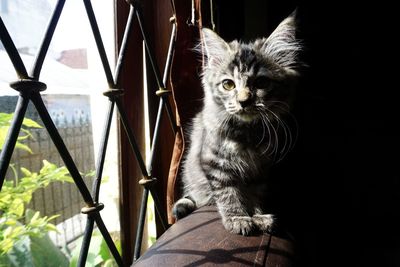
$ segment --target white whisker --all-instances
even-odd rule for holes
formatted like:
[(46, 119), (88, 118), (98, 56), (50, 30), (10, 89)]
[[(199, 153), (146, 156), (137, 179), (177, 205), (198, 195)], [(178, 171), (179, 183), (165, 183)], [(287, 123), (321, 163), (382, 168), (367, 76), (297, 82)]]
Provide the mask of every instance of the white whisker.
[(262, 128), (262, 136), (260, 140), (257, 144), (256, 147), (260, 147), (259, 146), (263, 141), (265, 137), (265, 127), (263, 119), (261, 122)]
[[(279, 147), (279, 143), (278, 136), (277, 132), (271, 120), (266, 112), (262, 112), (264, 116), (261, 117), (266, 120), (266, 124), (268, 129), (270, 139), (269, 137), (269, 140), (267, 148), (261, 153), (263, 154), (270, 150), (270, 147), (272, 147), (272, 149), (268, 155), (271, 156), (277, 153), (277, 147)], [(273, 146), (272, 142), (272, 140), (273, 138), (275, 143)], [(271, 129), (272, 128), (273, 135), (272, 136)]]
[[(287, 124), (278, 117), (273, 111), (269, 110), (268, 110), (276, 119), (279, 127), (280, 125), (282, 129), (284, 134), (284, 144), (282, 148), (281, 148), (279, 152), (280, 156), (277, 161), (277, 162), (281, 161), (290, 149), (290, 145), (292, 137), (291, 136), (290, 130)], [(289, 142), (289, 147), (288, 144), (288, 140)]]
[[(267, 108), (266, 106), (260, 105), (256, 105), (260, 115), (263, 131), (265, 131), (265, 127), (267, 127), (268, 133), (269, 138), (267, 148), (261, 153), (263, 154), (269, 151), (268, 155), (273, 157), (276, 163), (281, 161), (293, 148), (298, 136), (298, 124), (296, 120), (289, 110), (289, 105), (282, 101), (268, 101), (267, 103), (274, 104)], [(282, 117), (282, 115), (289, 115), (290, 119), (294, 122), (294, 126), (295, 134), (292, 133), (292, 129), (289, 125)], [(280, 111), (273, 111), (271, 106), (272, 106)], [(259, 146), (260, 142), (256, 145)], [(266, 138), (264, 137), (261, 141)], [(265, 135), (265, 132), (262, 134)]]

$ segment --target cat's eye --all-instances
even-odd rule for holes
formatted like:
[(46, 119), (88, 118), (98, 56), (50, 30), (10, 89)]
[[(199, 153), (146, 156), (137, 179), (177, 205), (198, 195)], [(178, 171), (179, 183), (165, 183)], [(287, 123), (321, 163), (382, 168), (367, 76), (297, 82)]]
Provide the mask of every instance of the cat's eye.
[(232, 90), (235, 88), (235, 84), (234, 81), (233, 81), (229, 79), (226, 79), (222, 81), (222, 85), (225, 90)]
[(258, 76), (254, 82), (253, 86), (258, 89), (264, 89), (268, 88), (271, 82), (269, 78), (265, 76), (259, 76), (259, 78)]

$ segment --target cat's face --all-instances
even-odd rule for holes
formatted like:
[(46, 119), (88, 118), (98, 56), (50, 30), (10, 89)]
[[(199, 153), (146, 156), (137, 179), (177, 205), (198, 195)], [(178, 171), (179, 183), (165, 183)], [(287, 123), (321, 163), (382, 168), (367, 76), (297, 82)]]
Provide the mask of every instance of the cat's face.
[(295, 70), (297, 63), (296, 57), (300, 47), (294, 36), (295, 32), (294, 17), (287, 17), (268, 38), (258, 39), (251, 43), (245, 44), (235, 41), (227, 43), (211, 30), (206, 29), (202, 30), (207, 58), (207, 64), (203, 72), (203, 82), (206, 98), (224, 108), (227, 114), (232, 115), (242, 121), (249, 122), (261, 117), (267, 113), (278, 115), (288, 109), (293, 92), (292, 80), (298, 74)]

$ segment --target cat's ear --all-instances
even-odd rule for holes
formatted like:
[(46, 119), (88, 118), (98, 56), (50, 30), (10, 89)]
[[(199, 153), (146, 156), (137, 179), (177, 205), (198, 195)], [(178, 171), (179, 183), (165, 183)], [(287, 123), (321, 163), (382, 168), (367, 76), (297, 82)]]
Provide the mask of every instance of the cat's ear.
[(213, 31), (209, 29), (205, 28), (201, 28), (201, 36), (204, 49), (204, 52), (208, 66), (218, 66), (223, 60), (229, 52), (231, 50), (228, 44), (219, 36)]
[(296, 15), (297, 11), (295, 10), (293, 13), (281, 22), (268, 38), (264, 38), (256, 41), (260, 49), (267, 57), (271, 59), (280, 66), (284, 68), (288, 71), (296, 75), (296, 68), (299, 64), (298, 59), (298, 54), (301, 49), (301, 44), (296, 38)]

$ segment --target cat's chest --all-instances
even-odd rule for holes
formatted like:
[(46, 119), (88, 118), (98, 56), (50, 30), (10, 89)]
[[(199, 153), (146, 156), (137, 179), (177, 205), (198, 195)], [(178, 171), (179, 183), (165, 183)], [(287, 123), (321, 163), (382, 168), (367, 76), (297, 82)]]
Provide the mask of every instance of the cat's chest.
[(255, 161), (261, 161), (268, 160), (264, 152), (265, 151), (264, 147), (266, 138), (264, 136), (262, 142), (256, 131), (249, 133), (250, 132), (245, 133), (242, 131), (232, 132), (232, 131), (227, 134), (221, 134), (221, 132), (214, 132), (210, 134), (205, 135), (207, 140), (206, 139), (204, 143), (214, 148), (214, 152), (217, 152), (218, 155), (224, 158), (234, 159), (238, 157)]
[(267, 159), (262, 152), (262, 149), (252, 144), (249, 145), (248, 143), (238, 141), (226, 138), (219, 140), (218, 152), (219, 156), (232, 159), (233, 160), (239, 158), (247, 160), (250, 160), (254, 162), (261, 162)]
[(242, 177), (256, 177), (263, 173), (268, 164), (267, 163), (267, 159), (259, 152), (257, 148), (253, 147), (245, 146), (247, 145), (233, 140), (226, 139), (224, 140), (220, 140), (219, 146), (218, 146), (215, 154), (218, 160), (222, 166), (225, 170), (229, 169), (236, 173), (240, 173)]

